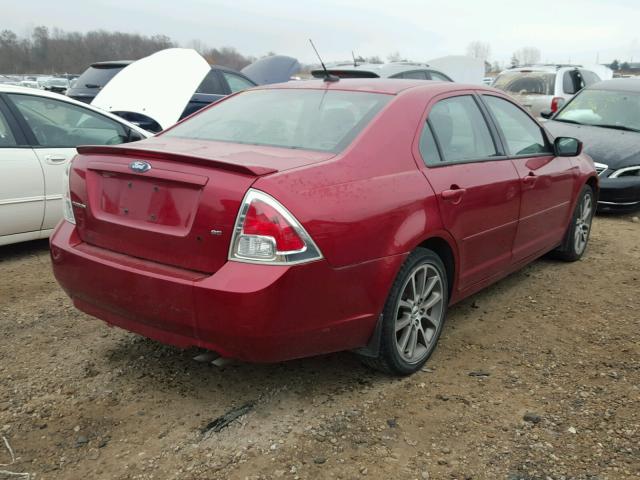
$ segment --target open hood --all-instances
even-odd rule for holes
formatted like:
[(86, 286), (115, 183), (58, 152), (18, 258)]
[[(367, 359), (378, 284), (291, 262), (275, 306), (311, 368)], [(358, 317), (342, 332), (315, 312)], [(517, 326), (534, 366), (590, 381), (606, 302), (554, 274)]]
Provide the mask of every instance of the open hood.
[(250, 78), (259, 85), (288, 82), (295, 73), (300, 72), (301, 66), (297, 59), (288, 56), (278, 55), (274, 55), (262, 58), (242, 69), (241, 72)]
[(110, 112), (131, 112), (149, 117), (157, 122), (162, 129), (167, 129), (178, 121), (187, 104), (204, 78), (211, 68), (205, 59), (193, 49), (171, 48), (154, 53), (131, 64), (118, 73), (98, 94), (90, 104)]
[(444, 73), (456, 82), (461, 83), (483, 85), (482, 81), (485, 76), (485, 66), (483, 60), (461, 55), (451, 55), (426, 61), (429, 66)]

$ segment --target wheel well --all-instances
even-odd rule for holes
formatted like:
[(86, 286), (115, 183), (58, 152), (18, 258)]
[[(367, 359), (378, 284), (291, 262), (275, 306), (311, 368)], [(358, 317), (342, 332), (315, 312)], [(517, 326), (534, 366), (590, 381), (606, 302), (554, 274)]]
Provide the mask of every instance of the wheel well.
[(423, 242), (419, 247), (427, 248), (435, 252), (440, 257), (444, 264), (446, 271), (448, 282), (449, 297), (451, 294), (455, 278), (455, 261), (452, 249), (451, 248), (447, 241), (439, 237), (433, 237)]

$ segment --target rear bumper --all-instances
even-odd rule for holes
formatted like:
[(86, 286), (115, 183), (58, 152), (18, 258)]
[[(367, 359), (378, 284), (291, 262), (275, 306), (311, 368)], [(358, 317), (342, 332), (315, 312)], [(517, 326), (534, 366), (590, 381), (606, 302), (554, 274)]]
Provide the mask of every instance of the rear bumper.
[(600, 179), (600, 194), (598, 203), (598, 207), (600, 211), (615, 210), (632, 210), (640, 208), (640, 177), (632, 177), (626, 178), (622, 177), (613, 179), (603, 178)]
[(395, 256), (335, 270), (325, 260), (297, 266), (273, 266), (228, 262), (213, 275), (178, 269), (120, 254), (86, 244), (80, 240), (74, 226), (64, 221), (59, 224), (51, 238), (51, 252), (54, 274), (77, 308), (108, 323), (162, 342), (184, 348), (194, 346), (214, 350), (224, 356), (255, 362), (271, 362), (357, 348), (365, 345), (370, 338), (392, 282), (405, 256)]

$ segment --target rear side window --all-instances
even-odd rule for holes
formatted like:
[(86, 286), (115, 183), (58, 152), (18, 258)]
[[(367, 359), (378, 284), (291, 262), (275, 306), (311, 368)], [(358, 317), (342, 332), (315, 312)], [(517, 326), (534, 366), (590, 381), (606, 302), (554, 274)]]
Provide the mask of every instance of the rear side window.
[(371, 120), (393, 97), (389, 95), (361, 92), (296, 89), (266, 89), (247, 91), (214, 105), (166, 132), (166, 136), (207, 140), (334, 152), (343, 150)]
[(432, 80), (440, 81), (444, 81), (448, 82), (451, 81), (451, 80), (442, 74), (438, 72), (434, 71), (429, 71), (429, 75), (430, 74)]
[(556, 73), (529, 71), (513, 71), (503, 73), (498, 76), (492, 86), (504, 91), (515, 94), (538, 95), (553, 95), (555, 89)]
[(483, 96), (484, 101), (494, 117), (506, 141), (508, 150), (510, 155), (531, 155), (551, 153), (551, 150), (546, 141), (541, 129), (530, 117), (517, 107), (508, 101), (497, 97), (496, 96)]
[(232, 93), (251, 88), (255, 86), (252, 82), (238, 75), (227, 72), (222, 72), (227, 82)]
[(419, 149), (424, 162), (426, 165), (431, 166), (438, 165), (441, 161), (437, 145), (431, 128), (428, 122), (425, 122), (420, 138), (419, 145)]
[(584, 81), (582, 76), (578, 70), (572, 70), (564, 73), (563, 82), (563, 89), (565, 94), (574, 94), (581, 90), (585, 85)]
[(457, 162), (483, 159), (498, 155), (487, 124), (478, 106), (472, 96), (466, 95), (444, 99), (435, 104), (429, 114), (429, 121), (440, 146), (440, 150), (446, 162)]

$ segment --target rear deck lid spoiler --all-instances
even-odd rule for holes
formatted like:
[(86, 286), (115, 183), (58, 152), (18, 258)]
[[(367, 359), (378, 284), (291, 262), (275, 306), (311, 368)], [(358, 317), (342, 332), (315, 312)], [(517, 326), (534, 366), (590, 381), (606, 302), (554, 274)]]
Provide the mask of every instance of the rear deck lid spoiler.
[(276, 168), (257, 165), (244, 164), (231, 162), (213, 158), (207, 155), (199, 155), (196, 153), (187, 153), (162, 150), (148, 149), (130, 145), (132, 146), (78, 146), (77, 150), (79, 154), (87, 154), (110, 155), (132, 157), (139, 159), (163, 159), (189, 163), (203, 164), (211, 167), (234, 172), (245, 175), (256, 176), (262, 176), (277, 172)]

